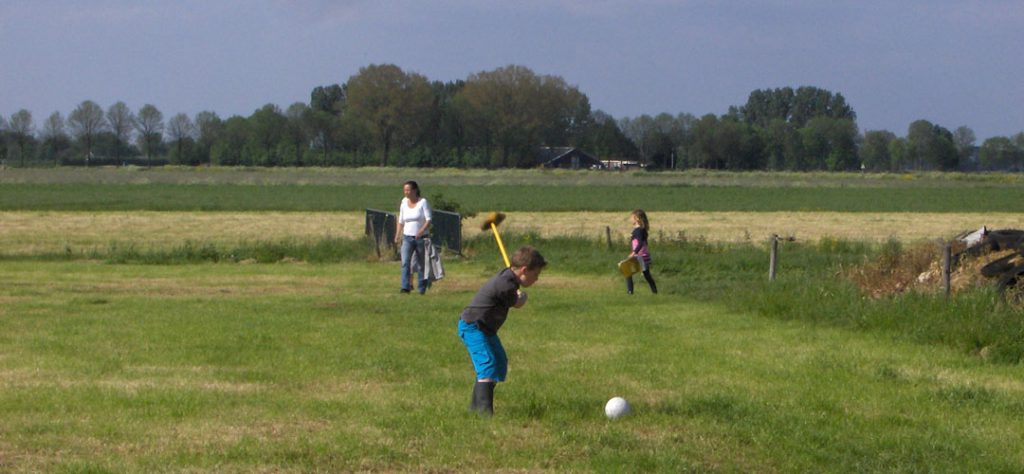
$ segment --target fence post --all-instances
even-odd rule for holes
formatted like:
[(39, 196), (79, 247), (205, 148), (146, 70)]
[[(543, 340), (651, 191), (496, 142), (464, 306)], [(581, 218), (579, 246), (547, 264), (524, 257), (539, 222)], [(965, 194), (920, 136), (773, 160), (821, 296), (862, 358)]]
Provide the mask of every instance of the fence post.
[(769, 281), (774, 281), (776, 274), (777, 259), (778, 243), (778, 234), (772, 234), (771, 238), (771, 242), (769, 274)]
[(948, 298), (951, 293), (951, 244), (947, 241), (943, 246), (943, 283), (946, 297)]
[(376, 231), (375, 226), (372, 219), (368, 219), (368, 223), (370, 227), (370, 233), (373, 240), (374, 240), (376, 252), (379, 261), (381, 256), (380, 249), (380, 238)]
[(610, 226), (606, 226), (606, 236), (607, 244), (610, 251), (613, 247), (612, 244)]

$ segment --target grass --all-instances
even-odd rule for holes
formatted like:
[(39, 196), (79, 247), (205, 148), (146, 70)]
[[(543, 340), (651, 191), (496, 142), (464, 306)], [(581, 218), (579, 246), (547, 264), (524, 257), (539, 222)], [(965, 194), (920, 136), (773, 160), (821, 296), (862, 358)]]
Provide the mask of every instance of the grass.
[[(522, 186), (499, 184), (487, 185), (431, 186), (424, 182), (425, 197), (441, 193), (447, 200), (459, 203), (466, 212), (480, 212), (496, 209), (508, 211), (606, 211), (626, 211), (639, 207), (649, 211), (746, 212), (808, 211), (863, 212), (1024, 212), (1021, 188), (985, 186), (944, 188), (852, 187), (650, 186), (615, 185), (605, 186), (532, 186), (526, 194)], [(367, 208), (392, 209), (401, 198), (397, 185), (293, 185), (259, 186), (236, 184), (26, 184), (15, 183), (0, 186), (0, 210), (65, 211), (114, 211), (139, 210), (162, 211), (285, 211), (294, 212), (359, 211)]]
[(1024, 182), (1024, 175), (1017, 173), (967, 173), (945, 172), (883, 173), (802, 172), (743, 172), (694, 169), (690, 170), (652, 173), (638, 170), (626, 172), (600, 172), (545, 169), (481, 169), (366, 167), (358, 168), (273, 168), (168, 166), (151, 168), (129, 166), (123, 168), (101, 167), (79, 168), (7, 168), (0, 171), (0, 184), (171, 184), (316, 185), (350, 186), (355, 185), (394, 186), (409, 179), (418, 179), (425, 185), (466, 186), (503, 184), (521, 186), (622, 186), (777, 187), (873, 187), (925, 188), (990, 187), (1019, 188)]
[[(870, 280), (909, 254), (898, 240), (880, 243), (826, 235), (782, 244), (778, 280), (767, 283), (767, 249), (758, 236), (731, 243), (659, 226), (652, 244), (660, 294), (652, 297), (643, 281), (629, 298), (612, 266), (625, 252), (586, 230), (549, 233), (547, 207), (567, 203), (614, 208), (605, 216), (621, 216), (642, 196), (659, 222), (673, 220), (675, 208), (752, 206), (757, 215), (784, 204), (776, 219), (792, 214), (820, 227), (828, 220), (803, 206), (896, 207), (888, 226), (917, 226), (915, 209), (962, 209), (989, 224), (1000, 205), (1019, 212), (1017, 175), (881, 175), (628, 173), (607, 182), (604, 174), (421, 170), (448, 199), (485, 210), (518, 189), (523, 209), (541, 207), (539, 223), (503, 233), (507, 245), (537, 244), (551, 263), (524, 309), (515, 310), (501, 334), (511, 358), (510, 380), (497, 389), (495, 418), (480, 419), (465, 412), (472, 383), (471, 365), (453, 330), (457, 314), (501, 261), (489, 235), (472, 233), (465, 241), (465, 258), (447, 260), (447, 277), (424, 296), (397, 294), (397, 263), (377, 258), (366, 240), (329, 232), (335, 221), (303, 227), (311, 212), (357, 212), (379, 199), (389, 210), (405, 170), (124, 170), (1, 170), (0, 175), (2, 274), (0, 289), (0, 472), (282, 472), (433, 471), (1021, 472), (1020, 444), (1024, 324), (1019, 311), (985, 288), (968, 289), (948, 299), (926, 289), (876, 298), (860, 291), (851, 275)], [(635, 415), (612, 423), (601, 410), (612, 395), (630, 399)], [(25, 242), (73, 242), (68, 233), (82, 233), (82, 248), (31, 246)], [(60, 221), (89, 220), (77, 228), (44, 223), (50, 212)], [(210, 220), (206, 208), (236, 209)], [(99, 215), (132, 222), (121, 227)], [(866, 224), (839, 213), (849, 226)], [(265, 213), (284, 202), (284, 214)]]
[[(202, 472), (404, 470), (708, 471), (823, 472), (1018, 471), (1024, 464), (1018, 453), (1022, 385), (1017, 366), (993, 365), (942, 346), (910, 343), (868, 331), (765, 317), (687, 295), (689, 277), (660, 273), (663, 294), (624, 296), (619, 279), (553, 265), (531, 292), (530, 305), (515, 312), (501, 334), (512, 359), (511, 379), (497, 389), (495, 419), (479, 419), (466, 413), (472, 370), (453, 329), (457, 313), (495, 266), (483, 252), (478, 260), (449, 262), (449, 276), (424, 297), (397, 294), (395, 265), (374, 263), (235, 265), (113, 265), (90, 262), (8, 262), (3, 265), (16, 284), (0, 288), (0, 373), (0, 469), (10, 472)], [(635, 415), (612, 423), (602, 417), (603, 402), (617, 394), (633, 403)], [(549, 256), (562, 263), (557, 241)]]
[[(1015, 307), (1003, 304), (1001, 299), (980, 276), (958, 283), (958, 295), (950, 301), (942, 300), (937, 282), (923, 286), (898, 282), (916, 281), (922, 268), (939, 261), (939, 249), (933, 245), (918, 245), (907, 251), (896, 241), (876, 243), (824, 238), (816, 242), (788, 242), (781, 245), (778, 281), (770, 284), (766, 281), (768, 256), (766, 243), (725, 243), (658, 235), (654, 236), (657, 274), (680, 284), (661, 287), (662, 291), (779, 319), (821, 323), (847, 328), (875, 330), (912, 341), (945, 345), (970, 354), (982, 354), (995, 361), (1016, 363), (1024, 359), (1024, 326)], [(5, 256), (6, 261), (102, 261), (113, 264), (141, 264), (174, 265), (202, 263), (320, 263), (393, 261), (395, 257), (385, 248), (379, 259), (368, 240), (329, 237), (318, 239), (253, 240), (227, 245), (191, 240), (172, 247), (135, 246), (130, 242), (79, 252), (74, 251)], [(548, 258), (574, 273), (608, 276), (610, 263), (623, 257), (620, 248), (608, 248), (605, 241), (574, 236), (544, 238), (536, 233), (504, 233), (510, 245), (533, 244), (545, 249)], [(463, 254), (473, 259), (501, 260), (489, 235), (479, 234), (464, 240)], [(905, 269), (872, 263), (875, 254), (898, 265), (903, 255), (912, 255), (913, 266)], [(877, 291), (887, 285), (902, 286), (905, 293), (893, 294), (892, 290)]]
[[(175, 252), (189, 253), (196, 249), (213, 247), (226, 255), (244, 255), (246, 248), (278, 242), (313, 246), (322, 241), (359, 239), (365, 233), (365, 212), (186, 212), (126, 211), (106, 212), (34, 211), (0, 211), (0, 258), (98, 258), (128, 250), (138, 253)], [(1018, 213), (843, 213), (793, 212), (730, 212), (714, 213), (650, 212), (655, 238), (718, 242), (755, 243), (767, 241), (771, 234), (794, 237), (803, 242), (816, 242), (822, 239), (837, 239), (880, 242), (895, 238), (905, 242), (932, 241), (986, 225), (990, 228), (1019, 228), (1024, 222)], [(582, 213), (552, 212), (514, 212), (503, 224), (504, 232), (606, 240), (606, 228), (610, 229), (613, 242), (624, 242), (630, 229), (627, 212)], [(463, 221), (463, 233), (468, 238), (476, 236), (485, 213)]]

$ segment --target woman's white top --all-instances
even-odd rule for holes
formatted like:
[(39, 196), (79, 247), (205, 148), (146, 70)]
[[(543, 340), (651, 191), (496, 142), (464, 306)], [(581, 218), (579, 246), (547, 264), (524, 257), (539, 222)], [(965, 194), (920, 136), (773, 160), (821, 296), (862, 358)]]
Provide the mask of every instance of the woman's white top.
[(413, 207), (409, 207), (409, 199), (405, 198), (401, 201), (398, 223), (403, 225), (403, 235), (410, 236), (416, 236), (423, 227), (432, 219), (431, 210), (426, 199), (421, 197)]

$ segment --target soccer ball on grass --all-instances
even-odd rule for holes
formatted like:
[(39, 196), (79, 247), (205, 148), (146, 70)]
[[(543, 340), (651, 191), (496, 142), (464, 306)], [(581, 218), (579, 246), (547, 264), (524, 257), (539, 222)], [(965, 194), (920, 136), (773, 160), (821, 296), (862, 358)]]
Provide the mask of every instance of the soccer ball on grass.
[(605, 409), (605, 413), (608, 418), (613, 420), (627, 415), (631, 412), (631, 408), (628, 402), (623, 397), (612, 397), (606, 404)]

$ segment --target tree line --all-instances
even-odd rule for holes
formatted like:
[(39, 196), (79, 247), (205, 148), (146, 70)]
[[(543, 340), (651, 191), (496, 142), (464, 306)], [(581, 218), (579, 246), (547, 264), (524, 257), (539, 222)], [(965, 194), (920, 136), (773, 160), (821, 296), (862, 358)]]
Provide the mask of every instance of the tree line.
[(439, 82), (391, 64), (365, 66), (344, 83), (314, 87), (308, 103), (297, 102), (284, 109), (268, 103), (248, 116), (222, 117), (210, 110), (190, 116), (181, 112), (166, 119), (159, 109), (149, 103), (134, 111), (121, 101), (105, 109), (91, 100), (84, 101), (65, 116), (55, 111), (37, 126), (30, 111), (23, 109), (0, 119), (0, 162), (7, 166), (183, 165), (276, 166), (537, 167), (538, 147), (574, 146), (602, 159), (633, 161), (650, 169), (702, 168), (728, 170), (859, 170), (882, 171), (931, 170), (1024, 170), (1024, 131), (1012, 137), (992, 137), (977, 147), (974, 132), (964, 125), (952, 131), (922, 119), (912, 122), (903, 137), (886, 130), (858, 131), (855, 112), (841, 94), (810, 86), (751, 91), (747, 102), (720, 115), (662, 114), (617, 119), (600, 110), (592, 110), (587, 96), (558, 76), (536, 74), (525, 66), (512, 65), (474, 74), (463, 80)]

